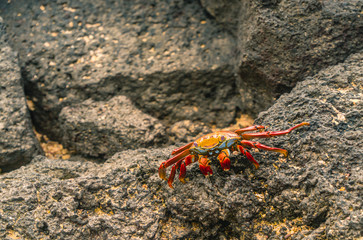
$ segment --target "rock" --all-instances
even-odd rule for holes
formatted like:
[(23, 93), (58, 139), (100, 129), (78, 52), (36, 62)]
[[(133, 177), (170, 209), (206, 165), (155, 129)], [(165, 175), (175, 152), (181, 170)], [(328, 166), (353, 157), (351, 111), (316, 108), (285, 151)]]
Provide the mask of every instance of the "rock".
[[(70, 160), (52, 160), (39, 156), (26, 166), (0, 175), (0, 238), (47, 239), (235, 239), (239, 237), (250, 239), (354, 239), (360, 237), (362, 224), (361, 207), (362, 164), (363, 56), (358, 36), (361, 20), (361, 3), (357, 1), (303, 1), (298, 3), (285, 1), (263, 1), (243, 2), (239, 40), (241, 54), (238, 65), (242, 79), (239, 83), (245, 109), (257, 112), (271, 104), (274, 97), (296, 85), (292, 92), (281, 96), (271, 108), (259, 115), (256, 124), (268, 126), (270, 130), (283, 130), (303, 121), (312, 123), (285, 136), (260, 140), (263, 144), (287, 149), (290, 155), (287, 159), (270, 152), (250, 150), (261, 167), (257, 171), (242, 155), (231, 155), (232, 165), (230, 172), (223, 172), (217, 159), (212, 159), (213, 176), (203, 177), (196, 163), (187, 167), (187, 184), (181, 184), (176, 177), (172, 190), (158, 175), (158, 168), (176, 147), (156, 148), (165, 131), (156, 118), (171, 126), (166, 132), (177, 141), (189, 141), (198, 131), (204, 132), (214, 125), (225, 125), (235, 119), (239, 104), (234, 74), (234, 58), (237, 54), (233, 36), (215, 22), (228, 23), (234, 18), (223, 17), (231, 8), (222, 1), (202, 0), (202, 4), (216, 20), (208, 18), (197, 1), (112, 1), (98, 2), (87, 0), (72, 2), (64, 0), (36, 3), (20, 0), (0, 3), (1, 10), (11, 30), (10, 41), (15, 50), (19, 50), (26, 91), (34, 104), (33, 116), (38, 127), (83, 154), (98, 157), (92, 162), (77, 156), (71, 156)], [(113, 156), (101, 164), (97, 160), (115, 152)], [(124, 146), (119, 146), (119, 139), (123, 140)]]
[(7, 168), (21, 165), (27, 163), (35, 156), (41, 152), (37, 139), (36, 139), (32, 128), (30, 116), (26, 105), (26, 101), (21, 82), (21, 77), (16, 54), (10, 47), (6, 41), (7, 36), (6, 35), (3, 21), (0, 17), (0, 77), (1, 81), (0, 88), (0, 168), (6, 169)]
[(61, 160), (52, 160), (39, 156), (30, 164), (14, 171), (0, 176), (0, 233), (0, 238), (10, 238), (15, 235), (20, 238), (45, 239), (93, 239), (97, 238), (106, 239), (114, 238), (129, 239), (133, 238), (140, 239), (157, 239), (160, 235), (158, 227), (166, 212), (159, 193), (161, 179), (156, 175), (158, 164), (172, 149), (162, 150), (158, 149), (152, 150), (142, 149), (125, 151), (117, 154), (102, 165), (90, 162)]
[(68, 148), (74, 150), (78, 153), (87, 156), (108, 158), (117, 152), (128, 149), (135, 149), (160, 144), (166, 141), (165, 128), (158, 120), (138, 110), (126, 96), (118, 96), (104, 102), (100, 101), (96, 102), (90, 99), (80, 104), (62, 108), (59, 119), (63, 137), (62, 144)]
[(170, 140), (173, 142), (180, 142), (184, 143), (189, 142), (187, 143), (194, 141), (199, 137), (208, 133), (212, 132), (212, 130), (202, 123), (202, 124), (197, 122), (193, 122), (189, 120), (185, 120), (183, 121), (177, 122), (170, 127), (168, 132)]
[[(264, 175), (263, 171), (270, 171), (270, 175), (275, 172), (270, 180), (266, 181), (269, 198), (266, 209), (270, 209), (261, 220), (272, 222), (278, 219), (301, 219), (303, 224), (312, 230), (307, 234), (313, 238), (319, 238), (324, 236), (330, 239), (350, 239), (359, 238), (361, 230), (359, 226), (363, 219), (359, 212), (362, 204), (359, 187), (362, 183), (361, 173), (362, 175), (361, 161), (363, 154), (363, 126), (362, 122), (363, 108), (363, 96), (361, 91), (363, 82), (363, 52), (350, 56), (345, 62), (326, 69), (298, 84), (290, 94), (283, 95), (268, 111), (261, 113), (256, 121), (257, 124), (265, 124), (277, 129), (284, 128), (286, 122), (292, 122), (309, 121), (311, 125), (308, 130), (299, 130), (304, 133), (291, 135), (288, 140), (280, 137), (270, 141), (266, 140), (267, 145), (281, 146), (291, 150), (291, 157), (287, 162), (279, 160), (269, 161), (268, 166), (262, 167), (260, 178)], [(277, 169), (273, 168), (272, 164), (276, 165)]]
[(75, 238), (97, 238), (108, 239), (120, 237), (126, 239), (179, 239), (183, 238), (204, 239), (234, 239), (236, 235), (248, 238), (273, 238), (311, 239), (322, 238), (354, 239), (360, 237), (362, 217), (360, 213), (362, 202), (360, 195), (361, 178), (362, 140), (363, 127), (361, 119), (363, 107), (362, 102), (363, 53), (350, 56), (345, 62), (326, 69), (298, 84), (290, 94), (283, 95), (272, 108), (260, 114), (255, 123), (270, 126), (269, 130), (283, 130), (303, 121), (308, 121), (311, 125), (300, 128), (288, 135), (269, 139), (259, 139), (266, 145), (280, 147), (288, 150), (290, 154), (287, 159), (270, 152), (251, 152), (260, 164), (260, 169), (254, 170), (253, 166), (241, 155), (231, 156), (232, 166), (230, 172), (224, 172), (215, 158), (212, 164), (214, 175), (207, 178), (200, 173), (197, 163), (187, 167), (187, 184), (182, 184), (176, 179), (173, 190), (158, 177), (157, 170), (161, 162), (167, 159), (174, 147), (155, 149), (143, 149), (129, 150), (117, 153), (103, 164), (73, 160), (50, 160), (43, 157), (36, 158), (31, 164), (0, 176), (0, 237), (60, 239)]
[(268, 108), (282, 93), (289, 92), (297, 82), (318, 73), (321, 69), (341, 63), (350, 55), (363, 49), (362, 36), (363, 16), (361, 10), (363, 6), (362, 1), (341, 0), (327, 1), (312, 0), (296, 1), (274, 1), (243, 1), (240, 14), (239, 36), (238, 40), (240, 55), (238, 60), (239, 76), (238, 85), (241, 90), (243, 109), (257, 113)]
[(221, 24), (226, 28), (230, 30), (232, 34), (237, 35), (239, 22), (239, 16), (241, 5), (241, 3), (237, 0), (200, 0), (201, 4), (206, 10), (211, 15), (215, 18), (217, 22)]
[(53, 139), (62, 139), (57, 118), (64, 107), (79, 104), (91, 97), (94, 101), (106, 101), (114, 96), (125, 95), (141, 110), (170, 124), (185, 120), (201, 121), (210, 124), (225, 126), (233, 122), (240, 107), (239, 94), (235, 82), (232, 57), (235, 53), (235, 40), (231, 34), (216, 24), (215, 20), (209, 18), (197, 1), (117, 1), (97, 2), (89, 0), (75, 1), (46, 1), (38, 3), (21, 0), (3, 4), (3, 15), (12, 33), (11, 38), (12, 46), (20, 53), (20, 62), (25, 80), (25, 92), (37, 99), (33, 116), (37, 128)]

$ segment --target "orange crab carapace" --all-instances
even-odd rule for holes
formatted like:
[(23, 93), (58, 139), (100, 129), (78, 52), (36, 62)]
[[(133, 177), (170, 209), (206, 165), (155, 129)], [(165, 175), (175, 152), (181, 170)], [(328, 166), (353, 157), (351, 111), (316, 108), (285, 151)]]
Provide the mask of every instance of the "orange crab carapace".
[[(159, 168), (159, 177), (166, 180), (171, 188), (173, 188), (172, 184), (176, 173), (176, 170), (179, 169), (179, 180), (185, 184), (186, 166), (198, 160), (201, 172), (206, 176), (213, 174), (210, 164), (210, 158), (216, 156), (218, 159), (223, 170), (229, 170), (231, 163), (229, 157), (232, 151), (238, 151), (247, 157), (248, 160), (252, 162), (257, 169), (259, 168), (259, 164), (247, 150), (249, 148), (255, 148), (264, 150), (277, 152), (283, 154), (286, 158), (288, 153), (285, 149), (266, 146), (258, 142), (250, 141), (250, 139), (259, 138), (268, 138), (287, 134), (295, 129), (305, 125), (310, 125), (306, 121), (288, 129), (281, 131), (265, 131), (266, 127), (259, 125), (252, 126), (232, 131), (218, 131), (202, 136), (195, 141), (176, 149), (172, 153), (173, 157), (162, 163)], [(169, 178), (166, 177), (166, 167), (172, 166), (171, 172)], [(248, 133), (244, 133), (257, 130), (260, 132)]]

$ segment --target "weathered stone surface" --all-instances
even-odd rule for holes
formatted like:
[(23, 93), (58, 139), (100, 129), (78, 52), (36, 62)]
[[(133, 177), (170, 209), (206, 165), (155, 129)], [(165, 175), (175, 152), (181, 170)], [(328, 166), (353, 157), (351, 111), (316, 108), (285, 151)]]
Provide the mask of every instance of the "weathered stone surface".
[(26, 94), (36, 97), (34, 116), (36, 126), (53, 138), (60, 139), (61, 135), (57, 119), (63, 107), (82, 102), (89, 98), (98, 101), (107, 100), (114, 96), (124, 95), (130, 98), (139, 109), (171, 124), (184, 120), (193, 120), (225, 126), (234, 121), (239, 108), (239, 94), (236, 88), (232, 57), (235, 53), (235, 41), (231, 34), (216, 24), (214, 20), (208, 17), (197, 1), (94, 1), (90, 0), (72, 1), (31, 1), (20, 0), (1, 4), (2, 13), (12, 31), (11, 40), (13, 47), (20, 53), (20, 62), (25, 80)]
[(239, 0), (200, 0), (201, 4), (208, 12), (211, 15), (216, 19), (216, 21), (220, 23), (225, 27), (230, 30), (232, 34), (237, 35), (239, 23), (239, 16), (240, 12), (241, 4)]
[(158, 120), (138, 110), (127, 97), (123, 96), (114, 97), (108, 101), (100, 101), (96, 102), (90, 99), (80, 104), (62, 108), (59, 119), (62, 132), (62, 144), (70, 149), (74, 150), (82, 155), (107, 158), (122, 150), (142, 148), (160, 144), (166, 141), (165, 128)]
[[(256, 122), (265, 124), (281, 129), (283, 122), (309, 121), (311, 125), (308, 131), (304, 134), (291, 136), (289, 142), (280, 137), (265, 143), (283, 146), (291, 150), (291, 157), (287, 162), (279, 160), (269, 161), (268, 166), (262, 168), (260, 178), (264, 176), (266, 169), (277, 174), (266, 181), (269, 198), (266, 206), (274, 211), (268, 211), (263, 219), (270, 221), (285, 219), (301, 218), (304, 225), (311, 227), (313, 231), (308, 234), (311, 238), (325, 237), (329, 239), (349, 239), (358, 238), (361, 234), (361, 224), (363, 220), (361, 213), (362, 199), (360, 195), (362, 190), (363, 128), (363, 96), (362, 92), (363, 82), (363, 52), (351, 56), (343, 63), (336, 66), (327, 68), (317, 74), (298, 84), (290, 94), (284, 95), (267, 111), (260, 114)], [(277, 165), (277, 171), (272, 165)], [(301, 239), (303, 234), (297, 234)]]
[(238, 65), (240, 78), (238, 85), (241, 90), (243, 108), (257, 113), (272, 105), (274, 98), (283, 93), (290, 91), (295, 84), (308, 76), (312, 76), (322, 69), (342, 62), (351, 54), (363, 49), (362, 37), (363, 27), (363, 16), (362, 12), (363, 2), (359, 0), (341, 0), (323, 1), (315, 0), (293, 1), (257, 0), (259, 1), (242, 1), (239, 25), (239, 37), (238, 41), (240, 53)]
[(12, 50), (5, 40), (6, 35), (2, 18), (0, 18), (0, 101), (0, 167), (12, 165), (20, 165), (28, 162), (35, 156), (40, 153), (39, 145), (35, 137), (31, 124), (30, 116), (26, 106), (26, 102), (24, 92), (22, 87), (20, 71), (18, 64), (16, 53)]
[(189, 120), (185, 120), (183, 121), (177, 122), (171, 126), (170, 127), (168, 132), (169, 138), (172, 142), (176, 143), (180, 142), (184, 143), (187, 142), (191, 142), (198, 138), (199, 137), (208, 133), (212, 131), (211, 129), (204, 124), (193, 123), (193, 122)]
[(43, 157), (38, 157), (30, 164), (14, 171), (0, 176), (0, 238), (5, 239), (16, 237), (30, 239), (122, 239), (158, 239), (160, 235), (158, 228), (161, 220), (165, 215), (165, 207), (159, 194), (161, 181), (156, 174), (158, 162), (172, 149), (143, 150), (127, 151), (117, 154), (102, 165), (85, 161), (50, 160)]
[(208, 178), (201, 174), (196, 164), (188, 166), (187, 176), (189, 181), (184, 185), (176, 180), (172, 191), (157, 175), (159, 164), (168, 157), (173, 148), (129, 150), (116, 154), (102, 165), (90, 162), (50, 160), (40, 157), (30, 164), (12, 172), (0, 175), (0, 238), (15, 236), (22, 238), (67, 239), (73, 238), (126, 239), (180, 239), (184, 238), (203, 239), (237, 239), (243, 236), (247, 239), (269, 238), (274, 239), (288, 238), (295, 239), (352, 239), (360, 237), (362, 218), (361, 214), (362, 200), (360, 196), (362, 184), (362, 140), (363, 128), (361, 119), (363, 111), (362, 81), (363, 77), (363, 53), (350, 56), (344, 63), (328, 68), (298, 84), (290, 94), (283, 95), (272, 108), (260, 114), (256, 123), (270, 126), (269, 130), (281, 130), (306, 120), (312, 125), (297, 130), (287, 136), (259, 140), (268, 145), (288, 149), (290, 154), (288, 160), (270, 152), (253, 152), (254, 157), (260, 162), (261, 168), (257, 171), (240, 155), (232, 157), (232, 169), (227, 173), (221, 169), (217, 160), (213, 162), (214, 175)]

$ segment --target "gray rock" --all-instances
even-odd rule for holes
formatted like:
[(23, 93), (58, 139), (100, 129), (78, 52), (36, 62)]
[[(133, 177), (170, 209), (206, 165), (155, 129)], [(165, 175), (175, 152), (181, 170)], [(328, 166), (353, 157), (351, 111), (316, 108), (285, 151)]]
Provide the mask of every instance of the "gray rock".
[(225, 27), (230, 30), (232, 34), (237, 35), (239, 23), (239, 17), (241, 5), (240, 1), (236, 0), (200, 0), (201, 4), (206, 10), (211, 15), (215, 18), (217, 22), (221, 24)]
[(116, 154), (103, 164), (82, 161), (54, 160), (39, 157), (30, 164), (0, 177), (0, 239), (15, 236), (22, 238), (69, 239), (79, 238), (108, 239), (116, 238), (123, 239), (181, 239), (185, 238), (202, 239), (235, 239), (242, 236), (247, 239), (269, 238), (314, 239), (320, 238), (337, 239), (352, 239), (360, 237), (362, 218), (361, 214), (362, 200), (360, 196), (362, 181), (362, 113), (363, 53), (350, 56), (344, 63), (326, 69), (298, 84), (290, 94), (283, 95), (272, 108), (260, 114), (256, 123), (270, 126), (268, 130), (281, 130), (306, 120), (312, 125), (297, 130), (288, 135), (270, 139), (260, 139), (264, 144), (287, 149), (290, 154), (288, 160), (270, 152), (252, 152), (261, 167), (257, 170), (241, 155), (231, 157), (232, 165), (230, 172), (224, 172), (216, 159), (212, 164), (214, 175), (208, 178), (204, 177), (196, 164), (188, 166), (187, 177), (189, 181), (183, 185), (177, 179), (174, 183), (174, 191), (158, 177), (157, 170), (161, 162), (168, 158), (173, 148), (128, 150)]
[(233, 55), (235, 55), (235, 41), (231, 34), (208, 17), (197, 1), (116, 1), (96, 2), (91, 0), (73, 1), (54, 1), (32, 2), (21, 0), (2, 4), (2, 13), (12, 33), (11, 44), (20, 53), (20, 62), (25, 80), (25, 89), (28, 95), (36, 97), (34, 117), (36, 127), (54, 139), (61, 139), (61, 129), (57, 120), (62, 109), (67, 106), (80, 103), (91, 97), (94, 101), (105, 101), (114, 96), (125, 95), (141, 110), (168, 123), (173, 123), (185, 120), (192, 120), (225, 126), (233, 122), (240, 107), (239, 94), (236, 88), (233, 66)]
[(0, 167), (20, 165), (27, 163), (35, 156), (40, 153), (40, 148), (38, 142), (35, 137), (31, 124), (30, 116), (26, 105), (26, 101), (21, 82), (21, 77), (16, 54), (10, 47), (5, 40), (7, 38), (4, 27), (3, 20), (0, 18), (0, 93)]
[(242, 105), (244, 109), (257, 113), (272, 105), (276, 97), (291, 90), (297, 82), (317, 73), (322, 69), (342, 62), (350, 55), (363, 49), (362, 39), (363, 17), (361, 10), (363, 6), (363, 2), (358, 0), (345, 0), (323, 1), (315, 0), (293, 1), (282, 1), (271, 0), (267, 1), (243, 1), (240, 14), (239, 36), (238, 40), (240, 55), (238, 60), (239, 76), (238, 85), (241, 90), (242, 98)]
[(127, 151), (117, 154), (102, 165), (90, 162), (59, 160), (50, 160), (43, 157), (38, 157), (30, 164), (14, 171), (0, 176), (0, 233), (0, 238), (5, 239), (15, 236), (21, 238), (42, 239), (109, 239), (113, 238), (122, 239), (157, 239), (160, 235), (158, 227), (161, 220), (165, 215), (165, 211), (159, 191), (161, 181), (156, 174), (159, 160), (165, 157), (171, 148), (162, 150), (158, 149), (152, 150), (143, 149), (132, 151)]
[[(308, 226), (311, 230), (307, 235), (313, 238), (319, 238), (324, 236), (329, 239), (356, 239), (361, 235), (361, 224), (363, 220), (360, 210), (362, 206), (362, 199), (360, 195), (362, 183), (363, 135), (363, 95), (361, 90), (363, 85), (363, 52), (351, 56), (343, 63), (325, 69), (297, 85), (290, 94), (284, 95), (267, 111), (260, 114), (255, 123), (266, 124), (278, 129), (283, 128), (286, 122), (298, 122), (303, 120), (311, 123), (310, 127), (302, 133), (292, 135), (288, 141), (284, 138), (277, 138), (265, 143), (280, 146), (291, 150), (291, 158), (286, 162), (278, 159), (269, 161), (259, 174), (261, 176), (273, 173), (272, 178), (266, 180), (268, 197), (267, 208), (271, 209), (262, 220), (271, 222), (275, 220), (301, 218), (304, 225)], [(277, 169), (273, 168), (272, 164), (276, 165)]]
[(96, 102), (90, 99), (80, 104), (63, 108), (59, 116), (60, 126), (63, 132), (62, 144), (68, 148), (74, 150), (78, 153), (88, 156), (108, 158), (117, 152), (128, 149), (135, 149), (160, 144), (166, 141), (165, 128), (158, 120), (138, 110), (126, 96), (118, 96), (104, 102), (100, 101)]

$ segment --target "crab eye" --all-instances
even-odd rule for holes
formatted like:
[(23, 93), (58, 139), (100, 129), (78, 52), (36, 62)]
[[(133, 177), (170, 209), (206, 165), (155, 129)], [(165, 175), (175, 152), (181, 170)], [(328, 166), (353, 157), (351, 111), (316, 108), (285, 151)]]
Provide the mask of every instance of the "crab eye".
[(225, 136), (221, 136), (221, 140), (224, 141), (225, 140)]
[(194, 141), (194, 146), (197, 147), (199, 145), (195, 142)]

